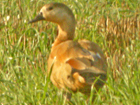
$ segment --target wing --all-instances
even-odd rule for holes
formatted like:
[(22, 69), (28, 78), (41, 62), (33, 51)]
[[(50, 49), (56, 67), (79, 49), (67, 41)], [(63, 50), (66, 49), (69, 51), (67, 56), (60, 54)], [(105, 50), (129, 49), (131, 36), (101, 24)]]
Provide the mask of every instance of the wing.
[(106, 73), (107, 71), (107, 63), (104, 55), (100, 47), (95, 43), (84, 39), (85, 40), (81, 40), (77, 42), (80, 44), (80, 45), (91, 53), (95, 60), (94, 64), (96, 64), (91, 66), (96, 66), (97, 68), (101, 68), (100, 69), (105, 71)]
[[(71, 41), (66, 41), (52, 48), (51, 53), (48, 60), (48, 72), (49, 74), (51, 70), (51, 80), (58, 88), (67, 89), (67, 88), (73, 91), (77, 91), (78, 90), (86, 94), (87, 93), (89, 93), (91, 89), (90, 89), (92, 84), (95, 83), (94, 87), (98, 88), (103, 86), (104, 82), (106, 79), (106, 61), (105, 63), (104, 57), (100, 48), (91, 42), (87, 41), (81, 41), (77, 42)], [(93, 47), (97, 47), (98, 48), (93, 48)], [(97, 79), (98, 77), (98, 81)]]

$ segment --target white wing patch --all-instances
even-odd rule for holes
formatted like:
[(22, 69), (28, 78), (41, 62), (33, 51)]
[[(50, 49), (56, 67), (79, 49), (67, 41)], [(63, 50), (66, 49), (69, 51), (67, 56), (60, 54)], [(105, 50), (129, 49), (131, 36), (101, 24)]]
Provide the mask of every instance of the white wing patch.
[(99, 53), (95, 53), (91, 52), (90, 53), (95, 61), (99, 59), (101, 59), (101, 57)]
[(95, 54), (101, 59), (101, 57), (99, 53)]

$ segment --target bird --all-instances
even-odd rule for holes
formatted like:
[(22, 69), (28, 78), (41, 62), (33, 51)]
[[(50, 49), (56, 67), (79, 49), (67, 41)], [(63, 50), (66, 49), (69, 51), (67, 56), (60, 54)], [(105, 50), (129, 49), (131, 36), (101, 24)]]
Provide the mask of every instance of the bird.
[(57, 24), (58, 28), (58, 34), (55, 40), (52, 45), (50, 54), (48, 59), (47, 70), (47, 74), (50, 75), (50, 79), (53, 84), (58, 88), (63, 90), (68, 94), (67, 98), (70, 99), (71, 97), (71, 92), (76, 93), (76, 92), (80, 92), (90, 97), (92, 85), (98, 92), (99, 89), (103, 87), (107, 79), (107, 64), (106, 59), (100, 47), (95, 43), (85, 39), (82, 39), (77, 41), (73, 41), (75, 32), (76, 22), (74, 15), (72, 11), (69, 7), (62, 3), (58, 3), (57, 2), (53, 3), (49, 3), (43, 6), (40, 11), (38, 15), (33, 19), (28, 22), (32, 23), (40, 21), (46, 21), (51, 22)]

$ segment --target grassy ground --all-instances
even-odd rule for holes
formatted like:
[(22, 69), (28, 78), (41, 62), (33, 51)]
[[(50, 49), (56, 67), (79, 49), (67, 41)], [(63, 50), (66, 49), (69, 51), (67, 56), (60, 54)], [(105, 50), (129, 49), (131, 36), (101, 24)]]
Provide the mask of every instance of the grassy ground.
[[(47, 70), (47, 58), (50, 52), (51, 45), (55, 38), (56, 31), (56, 27), (54, 24), (45, 22), (39, 22), (31, 25), (27, 24), (29, 20), (35, 17), (41, 7), (45, 4), (51, 2), (51, 0), (1, 0), (0, 3), (0, 105), (5, 105), (9, 104), (16, 105), (22, 104), (31, 105), (37, 104), (58, 105), (63, 105), (68, 104), (62, 95), (62, 91), (58, 90), (49, 80), (45, 75)], [(55, 0), (55, 1), (64, 3), (70, 7), (73, 11), (77, 21), (76, 34), (75, 40), (82, 39), (84, 38), (95, 42), (102, 48), (106, 56), (108, 64), (108, 79), (106, 85), (101, 89), (96, 98), (94, 102), (95, 105), (139, 105), (140, 103), (140, 38), (140, 19), (139, 15), (140, 11), (140, 1), (126, 0), (75, 0), (77, 1), (69, 0)], [(86, 96), (79, 93), (73, 94), (72, 101), (75, 105), (86, 105)]]

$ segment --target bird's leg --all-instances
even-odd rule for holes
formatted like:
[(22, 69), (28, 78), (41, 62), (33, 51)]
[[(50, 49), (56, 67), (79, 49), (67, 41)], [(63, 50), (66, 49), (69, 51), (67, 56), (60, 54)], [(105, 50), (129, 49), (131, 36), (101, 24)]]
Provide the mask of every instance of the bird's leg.
[(70, 101), (70, 100), (72, 96), (72, 94), (68, 92), (63, 92), (64, 97), (68, 100), (66, 101)]

